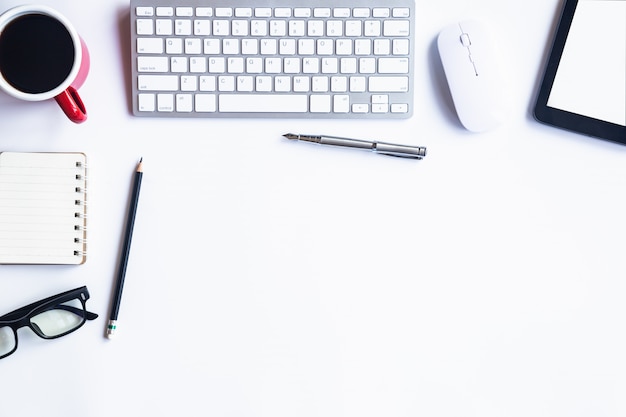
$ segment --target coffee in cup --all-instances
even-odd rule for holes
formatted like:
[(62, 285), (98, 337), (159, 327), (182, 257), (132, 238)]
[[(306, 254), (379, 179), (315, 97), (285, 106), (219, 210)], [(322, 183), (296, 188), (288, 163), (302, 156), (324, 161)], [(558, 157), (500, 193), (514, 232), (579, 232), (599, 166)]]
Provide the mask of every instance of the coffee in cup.
[(29, 101), (38, 101), (54, 98), (68, 117), (77, 124), (87, 119), (86, 109), (77, 91), (85, 80), (89, 69), (89, 55), (84, 43), (68, 20), (58, 12), (46, 6), (28, 5), (13, 8), (0, 15), (0, 89), (17, 98)]

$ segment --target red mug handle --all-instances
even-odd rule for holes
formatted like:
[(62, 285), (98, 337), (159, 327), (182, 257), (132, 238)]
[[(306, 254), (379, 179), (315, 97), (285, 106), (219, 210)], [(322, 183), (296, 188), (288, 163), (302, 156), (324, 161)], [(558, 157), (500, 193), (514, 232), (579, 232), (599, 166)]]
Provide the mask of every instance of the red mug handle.
[(87, 111), (77, 91), (74, 87), (70, 86), (60, 94), (55, 97), (55, 99), (63, 111), (72, 122), (77, 123), (83, 123), (87, 118)]

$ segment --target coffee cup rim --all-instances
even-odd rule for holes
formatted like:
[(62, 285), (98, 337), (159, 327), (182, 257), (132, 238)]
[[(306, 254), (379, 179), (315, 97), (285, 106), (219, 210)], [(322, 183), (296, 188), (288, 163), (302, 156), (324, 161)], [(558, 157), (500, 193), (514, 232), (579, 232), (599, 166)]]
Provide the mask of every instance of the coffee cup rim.
[(56, 97), (68, 88), (77, 76), (80, 69), (82, 58), (82, 47), (80, 38), (77, 32), (69, 20), (62, 14), (53, 8), (43, 5), (22, 5), (11, 8), (0, 15), (0, 37), (5, 27), (11, 22), (19, 17), (32, 14), (43, 14), (51, 17), (62, 23), (70, 35), (74, 46), (75, 58), (70, 72), (64, 81), (52, 90), (40, 93), (27, 93), (16, 88), (7, 82), (0, 71), (0, 89), (13, 96), (20, 99), (30, 101), (38, 101), (45, 100)]

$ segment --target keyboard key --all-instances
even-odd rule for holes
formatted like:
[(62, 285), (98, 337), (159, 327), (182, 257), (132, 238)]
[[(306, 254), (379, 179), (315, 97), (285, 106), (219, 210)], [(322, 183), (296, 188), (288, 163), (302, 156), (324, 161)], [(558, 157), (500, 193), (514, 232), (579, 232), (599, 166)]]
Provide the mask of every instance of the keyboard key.
[(407, 18), (410, 16), (410, 12), (409, 8), (393, 8), (392, 11), (392, 16), (396, 18)]
[(305, 21), (303, 20), (293, 20), (289, 21), (289, 26), (288, 30), (289, 32), (289, 36), (298, 37), (304, 36), (306, 32), (305, 31)]
[(149, 16), (153, 16), (154, 12), (154, 11), (153, 7), (147, 7), (139, 6), (141, 7), (136, 7), (136, 15), (139, 16), (143, 16), (147, 17)]
[(389, 55), (391, 52), (391, 43), (389, 39), (375, 39), (374, 42), (374, 46), (373, 53), (376, 55)]
[(378, 20), (369, 20), (365, 22), (364, 28), (364, 32), (365, 36), (372, 37), (379, 37), (381, 34), (381, 22)]
[(174, 75), (138, 75), (138, 89), (142, 91), (177, 91), (179, 87), (178, 76)]
[(373, 76), (369, 78), (369, 92), (408, 92), (408, 85), (409, 81), (408, 77), (379, 76)]
[(343, 76), (334, 76), (332, 77), (331, 78), (331, 91), (334, 92), (347, 92), (348, 90), (348, 81), (347, 77)]
[(195, 108), (197, 112), (217, 112), (216, 98), (216, 94), (196, 94), (195, 99)]
[(213, 17), (213, 9), (210, 7), (197, 7), (196, 10), (196, 16), (199, 17)]
[(204, 42), (204, 54), (209, 55), (219, 55), (221, 50), (221, 42), (217, 39), (205, 39)]
[(207, 19), (203, 19), (201, 20), (195, 20), (194, 23), (194, 35), (197, 36), (207, 36), (211, 35), (211, 21)]
[(252, 57), (254, 58), (250, 58), (246, 59), (246, 71), (251, 74), (258, 74), (262, 72), (263, 72), (263, 59), (258, 57)]
[(262, 37), (267, 36), (268, 30), (268, 24), (266, 20), (252, 20), (251, 24), (251, 28), (250, 32), (252, 36), (258, 37)]
[(313, 113), (331, 113), (331, 95), (311, 95), (310, 98), (310, 111)]
[(197, 77), (195, 76), (181, 76), (180, 82), (181, 86), (179, 90), (189, 92), (198, 90), (197, 89)]
[(285, 36), (287, 33), (287, 22), (284, 20), (272, 20), (270, 23), (270, 36), (279, 37)]
[(140, 54), (159, 54), (163, 53), (163, 40), (159, 38), (137, 38), (137, 52)]
[(291, 17), (291, 8), (276, 8), (274, 11), (274, 16), (278, 18), (286, 18)]
[(155, 27), (155, 32), (157, 35), (168, 36), (173, 34), (173, 25), (171, 20), (169, 19), (157, 19), (155, 23), (156, 29)]
[(312, 78), (312, 82), (311, 84), (313, 93), (314, 92), (328, 92), (329, 90), (329, 81), (328, 77), (324, 76), (316, 76)]
[(239, 55), (239, 41), (236, 39), (224, 39), (222, 42), (222, 53), (225, 55)]
[(160, 73), (169, 71), (168, 57), (140, 56), (137, 58), (138, 64), (138, 72), (158, 72)]
[(229, 36), (230, 34), (230, 22), (227, 20), (214, 20), (213, 23), (213, 35), (216, 36)]
[(276, 92), (290, 92), (291, 90), (291, 78), (288, 76), (276, 76), (274, 82), (275, 80), (274, 88)]
[(388, 104), (389, 102), (389, 96), (384, 94), (375, 94), (371, 96), (371, 103), (374, 104)]
[(226, 59), (223, 57), (212, 57), (208, 59), (208, 72), (217, 74), (226, 72)]
[(333, 98), (333, 112), (338, 113), (348, 113), (350, 109), (350, 106), (349, 95), (335, 95)]
[(252, 9), (250, 8), (235, 8), (235, 16), (238, 17), (252, 17)]
[(311, 10), (310, 8), (306, 8), (298, 7), (294, 9), (294, 17), (301, 18), (307, 18), (311, 17)]
[(333, 17), (338, 18), (346, 18), (351, 17), (351, 13), (350, 8), (337, 8), (333, 9)]
[(255, 17), (262, 18), (267, 18), (272, 17), (272, 9), (270, 8), (255, 8), (254, 14), (255, 12)]
[(394, 113), (408, 113), (408, 104), (404, 103), (395, 103), (391, 105), (391, 112)]
[(339, 20), (328, 20), (326, 23), (326, 36), (333, 37), (333, 38), (337, 37), (341, 37), (343, 34), (343, 21)]
[(281, 94), (224, 94), (219, 96), (219, 112), (236, 113), (246, 112), (255, 113), (263, 112), (266, 113), (304, 113), (308, 111), (308, 95), (303, 95), (291, 94), (287, 95)]
[(193, 16), (193, 8), (191, 7), (176, 7), (175, 12), (176, 10), (176, 16), (189, 17)]
[(175, 28), (175, 34), (178, 35), (184, 36), (189, 35), (191, 35), (192, 31), (192, 24), (191, 20), (185, 19), (177, 19), (174, 26)]
[(407, 74), (409, 71), (409, 62), (408, 58), (378, 58), (378, 72), (382, 74)]
[(372, 13), (373, 17), (380, 18), (385, 18), (390, 17), (390, 9), (388, 8), (374, 8)]
[(392, 37), (396, 36), (400, 37), (409, 35), (409, 31), (410, 23), (408, 20), (385, 20), (383, 26), (383, 32), (384, 36), (388, 37)]
[(277, 40), (275, 39), (264, 39), (260, 41), (261, 50), (261, 54), (264, 55), (276, 55), (277, 53)]
[(154, 33), (154, 29), (153, 20), (151, 19), (137, 19), (136, 22), (136, 33), (139, 35), (151, 35)]
[(213, 92), (217, 90), (217, 77), (215, 76), (200, 76), (199, 84), (199, 90), (202, 91), (209, 92)]
[(359, 61), (359, 73), (364, 74), (374, 74), (376, 71), (376, 59), (374, 58), (360, 58)]
[(256, 91), (259, 92), (271, 92), (272, 90), (272, 77), (270, 76), (257, 76), (256, 79)]
[(309, 20), (308, 23), (307, 28), (307, 32), (308, 36), (316, 37), (320, 37), (324, 35), (324, 21), (320, 20)]
[(157, 7), (156, 10), (156, 15), (159, 16), (170, 17), (174, 15), (174, 9), (171, 7)]
[(372, 113), (387, 113), (389, 109), (389, 105), (385, 103), (376, 103), (378, 104), (373, 104), (371, 105), (371, 109)]
[(191, 112), (193, 109), (193, 96), (190, 94), (180, 94), (176, 95), (176, 111), (181, 112)]
[(215, 9), (215, 16), (218, 17), (232, 17), (233, 15), (233, 9), (231, 8), (222, 8), (218, 7), (216, 8)]
[(345, 35), (351, 37), (360, 37), (362, 34), (362, 22), (359, 20), (348, 20), (350, 21), (346, 21), (345, 30)]
[(366, 90), (366, 86), (367, 78), (365, 77), (358, 76), (357, 76), (350, 77), (349, 85), (350, 89), (349, 91), (352, 92), (365, 92)]
[(248, 36), (248, 21), (244, 20), (234, 20), (233, 19), (232, 24), (231, 32), (233, 36)]
[(235, 91), (235, 77), (233, 76), (219, 76), (218, 79), (218, 91), (225, 92), (231, 92)]
[(167, 39), (166, 40), (166, 53), (170, 55), (175, 54), (182, 54), (183, 52), (183, 39), (181, 38), (169, 38)]
[(186, 73), (188, 70), (188, 59), (185, 57), (172, 57), (170, 63), (171, 68), (171, 72), (176, 73)]
[(370, 10), (369, 8), (365, 8), (359, 7), (360, 8), (355, 8), (353, 11), (353, 17), (358, 18), (366, 18), (370, 17)]
[(409, 46), (409, 41), (406, 39), (394, 39), (393, 42), (393, 54), (396, 55), (409, 55), (410, 51)]
[(327, 18), (331, 17), (331, 9), (329, 8), (314, 8), (313, 12), (313, 16), (317, 18)]
[(191, 73), (203, 73), (207, 72), (207, 59), (204, 57), (191, 57), (189, 63), (189, 69)]
[(201, 54), (202, 52), (202, 44), (201, 39), (197, 38), (188, 38), (190, 39), (186, 39), (184, 43), (185, 47), (185, 54), (190, 54), (192, 55), (197, 54)]
[(295, 92), (309, 92), (310, 90), (310, 78), (306, 76), (297, 76), (293, 78), (293, 88)]
[(172, 94), (158, 94), (157, 97), (157, 110), (160, 112), (173, 112), (174, 110), (174, 95)]
[(155, 95), (150, 93), (139, 93), (138, 96), (138, 105), (139, 111), (146, 112), (152, 112), (156, 110), (155, 103)]
[(254, 78), (251, 76), (241, 76), (237, 77), (237, 91), (246, 92), (253, 92), (254, 90)]

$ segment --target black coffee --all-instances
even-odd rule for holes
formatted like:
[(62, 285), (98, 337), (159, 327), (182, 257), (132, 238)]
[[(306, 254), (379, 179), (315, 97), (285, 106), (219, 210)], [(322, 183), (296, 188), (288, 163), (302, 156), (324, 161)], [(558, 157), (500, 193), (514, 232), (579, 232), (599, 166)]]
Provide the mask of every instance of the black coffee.
[(49, 16), (41, 14), (29, 14), (17, 18), (7, 25), (0, 35), (0, 71), (4, 79), (15, 88), (23, 92), (34, 94), (46, 92), (58, 87), (68, 76), (72, 68), (75, 57), (74, 45), (70, 34), (63, 24)]

